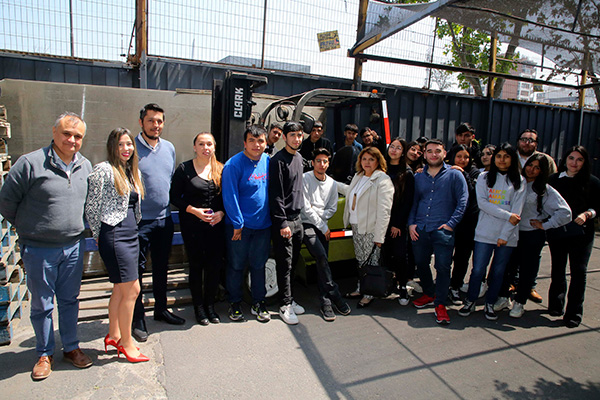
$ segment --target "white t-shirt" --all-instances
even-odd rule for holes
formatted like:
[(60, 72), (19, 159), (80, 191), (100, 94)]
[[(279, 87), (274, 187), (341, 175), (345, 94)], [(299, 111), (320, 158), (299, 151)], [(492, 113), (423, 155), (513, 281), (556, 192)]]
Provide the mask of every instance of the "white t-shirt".
[(358, 202), (358, 198), (365, 190), (371, 177), (363, 176), (357, 183), (351, 191), (346, 201), (351, 201), (350, 205), (349, 222), (351, 224), (358, 224), (358, 218), (357, 214), (358, 208), (357, 206)]

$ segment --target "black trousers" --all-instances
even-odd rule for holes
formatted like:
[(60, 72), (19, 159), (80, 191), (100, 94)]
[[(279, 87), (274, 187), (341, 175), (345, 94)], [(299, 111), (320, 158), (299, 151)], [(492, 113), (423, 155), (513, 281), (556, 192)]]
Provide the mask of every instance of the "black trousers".
[(181, 231), (185, 248), (189, 261), (189, 282), (192, 299), (194, 306), (210, 305), (214, 305), (220, 279), (220, 275), (224, 265), (225, 243), (225, 238), (224, 221), (212, 227), (204, 223), (207, 226), (199, 226), (199, 224), (181, 225)]
[(321, 306), (330, 305), (333, 303), (337, 305), (342, 302), (342, 297), (337, 283), (333, 281), (331, 270), (328, 261), (328, 251), (329, 243), (322, 232), (318, 228), (311, 224), (303, 224), (304, 233), (303, 242), (306, 246), (310, 254), (316, 259), (317, 277), (317, 282)]
[[(140, 221), (138, 234), (140, 246), (139, 269), (139, 274), (140, 286), (142, 283), (142, 275), (146, 264), (148, 251), (151, 250), (152, 270), (153, 292), (155, 300), (155, 312), (160, 312), (168, 308), (166, 303), (168, 262), (174, 231), (174, 225), (171, 216), (162, 219), (152, 220), (144, 220)], [(142, 292), (141, 290), (136, 302), (133, 319), (134, 323), (144, 319), (144, 308), (142, 300)]]
[(282, 305), (289, 305), (293, 301), (291, 285), (292, 269), (296, 264), (299, 257), (303, 236), (303, 227), (299, 216), (291, 221), (286, 221), (292, 233), (291, 238), (283, 238), (280, 233), (280, 229), (272, 227), (272, 237), (274, 253), (276, 262), (277, 278), (280, 299)]
[(499, 296), (508, 297), (510, 284), (514, 283), (517, 272), (519, 276), (515, 298), (518, 303), (525, 304), (536, 281), (539, 270), (542, 250), (546, 240), (545, 231), (536, 229), (532, 231), (520, 231), (518, 244), (512, 254), (509, 262), (505, 271), (503, 282)]
[(414, 268), (409, 268), (408, 257), (408, 233), (407, 229), (403, 229), (400, 235), (394, 238), (390, 237), (390, 232), (387, 233), (383, 246), (382, 256), (385, 266), (396, 274), (396, 286), (400, 287), (404, 287), (410, 278), (411, 280), (414, 275)]
[(455, 232), (455, 246), (453, 256), (453, 263), (450, 287), (456, 290), (460, 289), (463, 284), (469, 265), (474, 246), (475, 229), (477, 224), (477, 214), (475, 217), (471, 216), (461, 221), (457, 226)]
[(563, 319), (572, 321), (581, 322), (583, 313), (583, 306), (586, 283), (587, 265), (589, 261), (593, 245), (593, 235), (585, 234), (572, 237), (549, 241), (549, 245), (551, 254), (551, 284), (549, 290), (549, 310), (560, 312), (564, 310), (567, 291), (566, 274), (566, 265), (568, 259), (570, 268), (570, 282), (568, 290), (568, 300)]

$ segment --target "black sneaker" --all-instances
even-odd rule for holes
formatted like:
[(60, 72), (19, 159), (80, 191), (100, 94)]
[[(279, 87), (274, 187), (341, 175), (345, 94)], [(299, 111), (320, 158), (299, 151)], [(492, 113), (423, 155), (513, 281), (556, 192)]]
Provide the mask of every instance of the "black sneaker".
[(459, 290), (450, 288), (448, 296), (451, 303), (451, 304), (455, 305), (459, 305), (463, 304), (463, 302), (459, 294)]
[(464, 317), (468, 317), (471, 313), (475, 311), (475, 302), (472, 302), (467, 299), (465, 299), (463, 303), (464, 305), (458, 312), (458, 314)]
[(347, 302), (340, 301), (340, 302), (334, 304), (335, 310), (340, 314), (345, 316), (351, 313), (351, 309)]
[(409, 297), (407, 289), (404, 285), (400, 289), (400, 295), (398, 299), (400, 305), (405, 306), (409, 304)]
[(323, 317), (325, 321), (334, 321), (336, 318), (336, 316), (331, 305), (323, 305), (320, 310)]
[(229, 313), (229, 319), (235, 322), (240, 322), (244, 320), (244, 317), (240, 303), (232, 303), (230, 304)]
[(256, 316), (258, 321), (260, 322), (264, 322), (264, 323), (268, 322), (272, 319), (271, 318), (270, 314), (265, 305), (264, 302), (258, 302), (251, 306), (251, 313)]
[(498, 319), (498, 317), (495, 311), (494, 310), (494, 305), (492, 304), (487, 303), (485, 304), (484, 313), (486, 319), (491, 320), (493, 321)]

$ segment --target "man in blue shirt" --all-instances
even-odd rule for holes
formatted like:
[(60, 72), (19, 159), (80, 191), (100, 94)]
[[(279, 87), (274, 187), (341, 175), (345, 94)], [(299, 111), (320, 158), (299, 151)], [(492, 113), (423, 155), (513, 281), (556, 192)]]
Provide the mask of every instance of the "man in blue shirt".
[[(142, 130), (136, 138), (136, 145), (139, 156), (139, 168), (142, 174), (146, 195), (141, 203), (142, 219), (139, 224), (138, 234), (140, 246), (140, 255), (139, 259), (140, 269), (139, 277), (141, 286), (142, 276), (149, 249), (152, 260), (152, 272), (153, 292), (155, 300), (154, 319), (176, 325), (181, 325), (185, 323), (184, 319), (174, 314), (167, 309), (167, 282), (168, 262), (174, 231), (174, 225), (171, 217), (169, 193), (172, 174), (175, 169), (175, 148), (169, 141), (160, 138), (165, 122), (164, 110), (156, 104), (150, 103), (141, 109), (139, 122)], [(146, 341), (148, 336), (144, 316), (144, 307), (142, 301), (142, 292), (140, 292), (135, 305), (132, 334), (137, 340), (142, 342)]]
[(226, 282), (230, 305), (229, 318), (233, 321), (244, 321), (241, 305), (242, 297), (242, 287), (245, 265), (249, 266), (251, 281), (252, 306), (251, 311), (261, 323), (270, 321), (270, 315), (264, 303), (266, 293), (265, 278), (265, 264), (269, 258), (271, 236), (270, 231), (271, 223), (268, 198), (268, 182), (269, 156), (264, 153), (267, 142), (265, 129), (261, 126), (253, 125), (248, 127), (244, 133), (244, 150), (230, 158), (224, 166), (222, 176), (222, 193), (226, 215), (226, 235), (228, 255)]
[[(435, 305), (436, 321), (441, 324), (446, 324), (450, 322), (445, 305), (448, 296), (454, 239), (454, 229), (463, 216), (468, 200), (468, 188), (462, 173), (452, 168), (443, 162), (446, 155), (443, 143), (435, 138), (426, 142), (424, 158), (427, 164), (421, 173), (416, 174), (414, 199), (408, 222), (417, 271), (424, 294), (412, 302), (418, 309), (430, 305)], [(434, 285), (430, 267), (431, 254), (435, 255), (436, 281)]]

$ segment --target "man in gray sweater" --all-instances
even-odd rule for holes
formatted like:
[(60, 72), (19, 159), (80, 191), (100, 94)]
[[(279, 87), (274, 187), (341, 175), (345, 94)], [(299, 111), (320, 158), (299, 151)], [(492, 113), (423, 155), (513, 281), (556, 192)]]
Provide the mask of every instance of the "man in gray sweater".
[(87, 191), (87, 178), (92, 169), (91, 163), (79, 153), (86, 130), (85, 122), (76, 114), (67, 112), (59, 116), (53, 128), (53, 141), (49, 146), (21, 156), (11, 169), (0, 191), (0, 213), (17, 229), (22, 258), (27, 274), (27, 285), (31, 295), (31, 320), (36, 336), (36, 350), (39, 358), (32, 371), (32, 379), (37, 380), (45, 379), (51, 374), (55, 347), (53, 324), (54, 297), (56, 296), (59, 308), (59, 323), (64, 359), (79, 368), (86, 368), (92, 365), (92, 360), (80, 350), (77, 332), (77, 323), (79, 307), (78, 295), (80, 291), (85, 245), (84, 234), (84, 207)]

